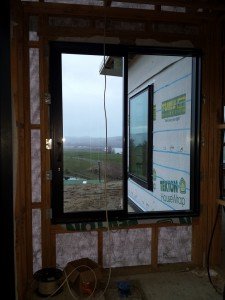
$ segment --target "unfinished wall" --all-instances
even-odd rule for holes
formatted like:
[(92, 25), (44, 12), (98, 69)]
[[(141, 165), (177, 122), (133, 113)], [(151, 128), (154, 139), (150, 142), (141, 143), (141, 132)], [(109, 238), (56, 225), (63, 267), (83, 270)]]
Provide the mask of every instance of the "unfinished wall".
[[(56, 234), (56, 264), (63, 267), (71, 260), (80, 258), (86, 256), (97, 261), (103, 261), (103, 267), (151, 265), (151, 229), (121, 229), (117, 228), (115, 233), (111, 234), (111, 241), (110, 248), (112, 252), (111, 263), (109, 260), (107, 249), (109, 242), (106, 237), (107, 233), (103, 233), (103, 249), (98, 249), (97, 239), (98, 235), (96, 231), (88, 232), (80, 232), (71, 234), (67, 233)], [(131, 80), (135, 86), (129, 85), (129, 89), (136, 92), (144, 87), (148, 84), (154, 82), (155, 91), (160, 90), (160, 92), (155, 94), (155, 102), (157, 109), (157, 116), (163, 98), (161, 88), (168, 85), (168, 79), (173, 82), (177, 80), (177, 76), (182, 77), (184, 72), (190, 72), (187, 68), (190, 58), (183, 59), (179, 58), (168, 58), (163, 63), (158, 63), (153, 60), (153, 68), (144, 62), (135, 61), (142, 66), (139, 68), (132, 66), (136, 70), (128, 72), (136, 75), (130, 76)], [(184, 262), (191, 261), (191, 230), (187, 231), (182, 227), (174, 227), (174, 230), (164, 231), (159, 230), (159, 249), (164, 249), (168, 244), (168, 240), (173, 240), (170, 247), (174, 248), (167, 251), (167, 260), (165, 260), (161, 252), (158, 263), (179, 262)], [(39, 182), (41, 168), (42, 168), (40, 156), (40, 130), (36, 129), (31, 131), (31, 170), (32, 180), (31, 192), (33, 196), (34, 202), (38, 202), (37, 195), (40, 197), (41, 193), (41, 185)], [(40, 110), (39, 97), (37, 90), (39, 83), (37, 76), (39, 68), (36, 66), (35, 78), (31, 76), (30, 87), (31, 122), (34, 115), (38, 116), (42, 114)], [(36, 251), (37, 245), (37, 241), (41, 242), (40, 235), (40, 225), (37, 223), (33, 223), (33, 229), (35, 241), (33, 244), (34, 265), (33, 269), (35, 272), (37, 261), (39, 260), (41, 245), (39, 245), (39, 251)], [(150, 205), (154, 205), (155, 209), (164, 209), (163, 203), (158, 195), (160, 186), (158, 179), (156, 185), (159, 187), (154, 191), (152, 199), (154, 203), (150, 203)], [(188, 248), (189, 255), (185, 256), (180, 251), (180, 247), (182, 240), (186, 241), (185, 248)], [(38, 52), (31, 49), (32, 53), (36, 53), (30, 61), (31, 68), (34, 68)], [(162, 175), (156, 166), (157, 178), (166, 178), (165, 169)], [(149, 200), (143, 193), (141, 200), (149, 204)], [(145, 74), (146, 78), (142, 76), (141, 80), (145, 82), (144, 85), (139, 82), (140, 78), (139, 74)], [(92, 225), (90, 228), (81, 226), (81, 231), (93, 229)], [(151, 70), (151, 74), (143, 71), (143, 66)], [(190, 75), (184, 87), (190, 87)], [(168, 63), (172, 65), (163, 72), (162, 71)], [(165, 91), (166, 94), (173, 95), (174, 86), (171, 92)], [(130, 188), (134, 195), (136, 185)], [(35, 117), (37, 125), (40, 119)], [(102, 258), (97, 256), (102, 251)], [(135, 236), (140, 237), (137, 243)], [(130, 241), (131, 245), (126, 243), (127, 239)], [(178, 223), (175, 219), (171, 222)], [(155, 144), (158, 139), (154, 138)], [(41, 78), (45, 74), (40, 74)], [(37, 84), (32, 84), (34, 80)], [(36, 97), (31, 96), (35, 93)], [(167, 156), (166, 161), (170, 160)], [(156, 197), (159, 201), (155, 202)], [(191, 97), (187, 95), (188, 100)], [(181, 137), (177, 136), (175, 140)], [(189, 178), (185, 180), (188, 183)], [(97, 225), (96, 229), (101, 226)], [(170, 135), (169, 140), (172, 140)], [(32, 90), (35, 89), (36, 93)]]
[[(50, 183), (46, 178), (46, 173), (50, 168), (50, 154), (45, 148), (45, 139), (49, 137), (49, 109), (44, 97), (48, 90), (48, 40), (70, 40), (96, 42), (103, 41), (103, 11), (93, 8), (91, 17), (89, 10), (67, 7), (68, 5), (45, 7), (45, 2), (33, 7), (25, 4), (16, 15), (13, 30), (14, 47), (13, 54), (15, 70), (14, 77), (14, 96), (16, 116), (15, 126), (18, 133), (18, 146), (16, 213), (16, 222), (17, 242), (16, 246), (17, 260), (17, 272), (19, 280), (19, 298), (23, 300), (27, 285), (33, 274), (38, 268), (59, 264), (62, 268), (68, 261), (84, 256), (89, 256), (103, 266), (108, 266), (109, 262), (107, 254), (107, 232), (104, 224), (82, 224), (52, 225), (50, 219), (50, 206), (51, 192)], [(216, 178), (217, 170), (215, 163), (217, 159), (217, 153), (216, 149), (217, 141), (215, 132), (217, 111), (220, 96), (217, 84), (219, 73), (218, 63), (213, 62), (218, 55), (218, 46), (219, 37), (215, 33), (217, 29), (210, 18), (206, 25), (203, 17), (195, 14), (190, 16), (182, 12), (182, 16), (164, 13), (154, 15), (153, 23), (149, 21), (149, 10), (146, 14), (134, 8), (124, 14), (125, 10), (108, 12), (107, 42), (122, 43), (136, 43), (150, 45), (183, 46), (192, 44), (196, 47), (204, 48), (203, 75), (203, 93), (208, 102), (202, 109), (202, 133), (204, 137), (201, 165), (203, 175), (201, 183), (201, 214), (199, 218), (190, 219), (156, 220), (147, 220), (135, 222), (117, 222), (113, 224), (111, 247), (113, 255), (111, 262), (113, 267), (145, 265), (156, 269), (162, 264), (182, 262), (191, 262), (200, 265), (204, 263), (204, 259), (215, 215), (215, 200), (218, 187)], [(214, 249), (213, 258), (218, 261), (219, 253)], [(51, 17), (58, 19), (65, 18), (65, 22), (60, 20), (52, 22)], [(70, 21), (81, 25), (70, 27)], [(128, 262), (127, 256), (132, 254), (131, 258)], [(216, 150), (211, 150), (213, 144)], [(168, 21), (172, 27), (167, 26)]]

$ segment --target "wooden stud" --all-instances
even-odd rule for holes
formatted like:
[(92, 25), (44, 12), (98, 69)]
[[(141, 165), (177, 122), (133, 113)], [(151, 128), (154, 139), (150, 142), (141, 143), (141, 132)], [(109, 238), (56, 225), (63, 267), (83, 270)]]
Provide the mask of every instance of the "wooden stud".
[(99, 230), (98, 231), (98, 263), (102, 268), (103, 266), (103, 231)]
[(219, 199), (217, 199), (217, 203), (222, 206), (225, 206), (225, 200)]
[(33, 265), (32, 228), (32, 209), (31, 207), (32, 203), (31, 168), (31, 137), (30, 114), (30, 89), (29, 84), (30, 80), (29, 71), (29, 54), (28, 39), (28, 35), (29, 25), (28, 18), (24, 17), (24, 32), (23, 30), (24, 53), (23, 64), (24, 62), (23, 82), (24, 114), (24, 127), (25, 131), (24, 140), (25, 145), (24, 152), (25, 173), (26, 188), (25, 204), (26, 202), (26, 225), (27, 237), (26, 235), (27, 243), (26, 247), (27, 265), (27, 276), (29, 281), (33, 280), (32, 279), (33, 273)]
[[(206, 242), (206, 234), (202, 234), (207, 231), (207, 219), (208, 211), (207, 213), (208, 197), (208, 182), (207, 180), (209, 172), (208, 170), (209, 164), (208, 165), (209, 153), (208, 155), (210, 145), (208, 141), (209, 124), (208, 120), (209, 112), (209, 105), (202, 103), (201, 108), (201, 139), (204, 135), (205, 143), (200, 145), (200, 154), (201, 152), (200, 166), (200, 217), (193, 218), (192, 235), (192, 260), (194, 264), (203, 266), (205, 263), (206, 252), (205, 248)], [(202, 94), (209, 96), (209, 88), (210, 82), (208, 74), (210, 73), (208, 61), (209, 57), (209, 46), (208, 39), (205, 39), (202, 44), (202, 49), (204, 49), (204, 55), (202, 59)], [(202, 31), (203, 35), (208, 35), (208, 29), (207, 24), (203, 24)]]
[[(16, 179), (15, 186), (16, 186), (15, 193), (15, 209), (14, 213), (15, 217), (15, 257), (16, 267), (17, 289), (18, 299), (24, 299), (26, 291), (28, 279), (27, 278), (27, 258), (26, 254), (28, 249), (27, 244), (26, 205), (25, 201), (26, 197), (25, 190), (25, 175), (24, 148), (25, 148), (24, 141), (24, 125), (23, 102), (23, 92), (22, 88), (23, 84), (22, 77), (23, 79), (23, 50), (20, 41), (22, 37), (22, 26), (14, 25), (12, 31), (13, 31), (11, 53), (12, 65), (12, 91), (14, 116), (15, 120), (14, 147), (14, 153), (16, 157), (14, 167)], [(16, 3), (14, 7), (16, 8)]]
[[(53, 238), (55, 235), (51, 230), (51, 221), (50, 216), (48, 213), (51, 208), (50, 189), (50, 183), (46, 179), (45, 175), (47, 170), (50, 169), (50, 151), (46, 150), (45, 144), (46, 142), (46, 138), (49, 138), (50, 134), (50, 130), (49, 125), (50, 125), (49, 114), (49, 105), (45, 103), (44, 99), (44, 95), (48, 90), (48, 57), (46, 57), (46, 41), (44, 36), (39, 36), (40, 42), (40, 100), (41, 122), (41, 166), (42, 180), (41, 184), (42, 206), (43, 213), (42, 220), (42, 247), (44, 250), (42, 254), (43, 260), (43, 266), (56, 265), (55, 240), (53, 244)], [(46, 26), (47, 21), (46, 16), (39, 15), (39, 28), (38, 32), (41, 32), (43, 27)]]
[(218, 127), (218, 129), (225, 129), (225, 124), (219, 124)]
[[(139, 31), (115, 30), (111, 29), (111, 30), (107, 29), (106, 34), (107, 37), (114, 37), (122, 39), (127, 38), (129, 33), (129, 39), (136, 39), (138, 36), (138, 39), (155, 39), (160, 41), (169, 42), (183, 40), (183, 39), (188, 40), (201, 40), (203, 37), (199, 35), (193, 35), (189, 34), (179, 33), (159, 32), (151, 30), (152, 26), (148, 24), (148, 30), (144, 31)], [(60, 37), (65, 37), (63, 36), (72, 37), (83, 37), (102, 36), (102, 29), (94, 28), (81, 28), (83, 29), (78, 28), (66, 27), (49, 26), (43, 30), (45, 31), (40, 33), (40, 35), (49, 37), (49, 39), (56, 39), (56, 40)]]
[(210, 238), (214, 225), (217, 221), (217, 226), (214, 234), (214, 238), (212, 246), (212, 264), (219, 264), (221, 259), (221, 251), (217, 250), (222, 248), (221, 247), (220, 229), (221, 227), (221, 215), (220, 213), (217, 220), (215, 219), (217, 214), (217, 208), (216, 197), (220, 194), (219, 187), (219, 178), (220, 160), (221, 142), (221, 138), (220, 133), (217, 128), (217, 124), (222, 121), (223, 113), (221, 100), (222, 90), (222, 86), (221, 77), (222, 72), (221, 68), (222, 62), (220, 39), (220, 27), (218, 23), (214, 23), (211, 29), (212, 38), (211, 51), (212, 55), (211, 62), (211, 75), (214, 74), (211, 79), (212, 91), (210, 98), (214, 100), (210, 102), (212, 106), (210, 110), (212, 117), (212, 123), (210, 127), (211, 134), (210, 141), (213, 142), (213, 147), (210, 147), (211, 155), (210, 160), (210, 165), (211, 169), (210, 173), (212, 174), (211, 183), (211, 199), (210, 204), (208, 207), (210, 214), (208, 219), (208, 223), (211, 228), (209, 228)]

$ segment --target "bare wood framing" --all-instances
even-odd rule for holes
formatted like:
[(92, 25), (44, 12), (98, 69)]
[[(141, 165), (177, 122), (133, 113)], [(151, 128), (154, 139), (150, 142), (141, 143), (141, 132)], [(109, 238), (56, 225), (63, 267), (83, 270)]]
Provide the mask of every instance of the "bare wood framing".
[[(112, 30), (106, 30), (106, 34), (107, 38), (112, 37), (116, 37), (122, 39), (126, 38), (129, 33), (129, 39), (136, 39), (138, 36), (138, 39), (149, 39), (147, 38), (155, 39), (166, 42), (176, 41), (184, 39), (186, 40), (195, 39), (196, 41), (205, 37), (198, 35), (194, 36), (190, 34), (180, 33), (161, 32), (157, 32), (150, 30), (148, 26), (148, 30), (142, 31), (115, 30), (111, 29)], [(81, 28), (83, 29), (67, 27), (48, 26), (43, 32), (39, 32), (41, 36), (46, 35), (52, 39), (59, 39), (59, 37), (65, 37), (65, 35), (68, 37), (85, 37), (102, 36), (103, 32), (103, 29), (89, 28)]]
[(99, 230), (98, 231), (98, 263), (102, 268), (103, 266), (103, 231)]
[(217, 199), (217, 203), (222, 206), (225, 206), (225, 201), (220, 199)]
[(23, 2), (24, 9), (25, 13), (34, 14), (57, 15), (87, 17), (101, 17), (103, 20), (105, 16), (106, 17), (112, 19), (118, 19), (125, 20), (129, 19), (136, 20), (142, 20), (160, 21), (176, 23), (182, 23), (199, 24), (203, 20), (215, 19), (218, 16), (211, 13), (185, 13), (169, 12), (161, 11), (160, 14), (154, 11), (148, 10), (123, 8), (94, 6), (71, 4), (47, 3), (29, 3)]
[(15, 119), (15, 134), (16, 142), (14, 139), (16, 167), (15, 214), (15, 251), (16, 261), (17, 289), (18, 299), (25, 299), (25, 296), (29, 288), (30, 280), (32, 276), (32, 265), (33, 260), (32, 253), (32, 219), (31, 196), (31, 181), (30, 176), (31, 172), (30, 163), (30, 132), (29, 109), (29, 86), (27, 83), (29, 76), (29, 59), (26, 32), (27, 34), (27, 20), (25, 20), (21, 9), (21, 5), (17, 1), (13, 1), (14, 9), (12, 16), (14, 22), (12, 29), (12, 45), (11, 50), (12, 56), (12, 78), (13, 100), (13, 104)]
[[(221, 120), (221, 107), (222, 109), (221, 100), (222, 91), (221, 78), (221, 55), (220, 35), (219, 24), (211, 24), (211, 36), (209, 36), (210, 46), (210, 57), (209, 61), (210, 67), (210, 96), (209, 100), (210, 110), (210, 117), (208, 121), (210, 125), (209, 132), (209, 141), (210, 145), (209, 150), (209, 177), (208, 175), (209, 183), (209, 195), (210, 197), (208, 203), (208, 234), (210, 238), (215, 221), (216, 214), (217, 210), (217, 204), (216, 200), (219, 194), (219, 178), (220, 144), (220, 136), (217, 127)], [(219, 236), (219, 227), (221, 223), (221, 218), (220, 216), (218, 221), (217, 219), (217, 226), (214, 237), (214, 242), (212, 248), (212, 264), (219, 264), (221, 253), (217, 250), (221, 248), (221, 240)]]
[(218, 127), (218, 129), (225, 129), (225, 124), (219, 124)]
[[(76, 37), (84, 37), (104, 34), (103, 30), (94, 28), (94, 20), (106, 17), (111, 20), (141, 22), (146, 21), (146, 28), (144, 32), (108, 30), (107, 36), (119, 36), (122, 40), (129, 37), (134, 40), (138, 37), (145, 39), (149, 38), (164, 42), (177, 41), (185, 38), (204, 49), (203, 62), (203, 91), (206, 101), (202, 106), (202, 121), (201, 128), (202, 134), (201, 157), (201, 216), (193, 219), (192, 228), (192, 264), (176, 264), (183, 267), (198, 265), (204, 265), (205, 258), (217, 208), (218, 180), (217, 176), (218, 166), (219, 141), (217, 135), (218, 131), (218, 113), (220, 109), (220, 71), (219, 62), (214, 59), (220, 55), (219, 46), (219, 23), (214, 24), (216, 14), (204, 13), (184, 13), (148, 11), (135, 9), (123, 9), (110, 7), (111, 1), (105, 1), (105, 7), (45, 3), (41, 1), (37, 3), (23, 3), (25, 16), (20, 12), (19, 16), (20, 28), (16, 30), (12, 41), (13, 45), (12, 58), (14, 69), (12, 70), (14, 106), (16, 120), (18, 141), (17, 146), (21, 154), (18, 158), (17, 165), (18, 169), (16, 181), (17, 185), (15, 212), (16, 234), (16, 251), (18, 286), (19, 299), (23, 299), (28, 283), (32, 278), (32, 208), (40, 208), (42, 213), (42, 242), (43, 266), (54, 266), (56, 262), (56, 234), (72, 232), (59, 225), (52, 225), (46, 216), (46, 212), (50, 207), (50, 183), (45, 180), (45, 173), (50, 167), (50, 153), (45, 150), (45, 138), (49, 136), (49, 107), (43, 102), (43, 94), (48, 91), (48, 58), (46, 54), (46, 46), (49, 39)], [(40, 72), (41, 122), (40, 126), (30, 124), (29, 95), (29, 47), (40, 49)], [(41, 166), (42, 182), (41, 203), (31, 203), (31, 176), (30, 137), (31, 129), (40, 129), (41, 133)], [(166, 223), (168, 224), (142, 224), (129, 227), (129, 229), (140, 228), (152, 228), (152, 243), (151, 266), (144, 266), (118, 269), (114, 270), (115, 275), (119, 269), (120, 275), (127, 270), (135, 272), (148, 272), (153, 270), (164, 270), (158, 263), (157, 259), (158, 251), (158, 227), (185, 226), (176, 224)], [(174, 33), (170, 34), (151, 31), (151, 22), (158, 22), (173, 24), (190, 24), (198, 26), (200, 34), (195, 36)], [(85, 29), (51, 27), (48, 23), (48, 16), (81, 17), (89, 18), (92, 22), (92, 27)], [(28, 15), (38, 15), (41, 21), (39, 27), (40, 41), (36, 42), (28, 41)], [(224, 5), (217, 4), (213, 9), (208, 1), (192, 1), (190, 4), (186, 3), (185, 7), (196, 9), (199, 5), (204, 9), (211, 9), (224, 11)], [(218, 224), (216, 231), (215, 244), (212, 250), (212, 263), (218, 263), (220, 258), (220, 239), (219, 235), (220, 229)], [(184, 0), (173, 0), (166, 4), (165, 1), (157, 0), (149, 1), (141, 0), (140, 2), (128, 0), (133, 3), (144, 3), (158, 5), (163, 5), (184, 6)], [(103, 265), (103, 232), (108, 229), (98, 229), (98, 262)], [(170, 268), (175, 269), (176, 263)], [(124, 226), (118, 229), (128, 228)], [(120, 2), (129, 2), (124, 0)]]
[(39, 48), (39, 41), (29, 41), (29, 47), (32, 48)]
[(26, 223), (27, 221), (27, 229), (26, 227), (27, 233), (27, 275), (30, 280), (33, 274), (33, 262), (32, 229), (32, 200), (31, 171), (31, 134), (30, 111), (30, 84), (29, 86), (30, 81), (29, 68), (30, 64), (29, 57), (29, 49), (30, 49), (28, 45), (29, 43), (28, 39), (29, 25), (28, 17), (24, 17), (24, 34), (23, 38), (24, 44), (24, 78), (23, 84), (24, 98), (24, 102), (25, 140), (25, 147), (24, 151), (25, 159), (25, 165), (26, 173), (25, 177), (26, 183), (26, 196), (27, 218)]
[[(209, 172), (208, 167), (209, 147), (208, 138), (209, 126), (208, 117), (210, 113), (208, 102), (208, 98), (210, 82), (208, 74), (210, 72), (208, 63), (207, 62), (209, 58), (209, 46), (208, 37), (202, 42), (202, 47), (204, 50), (204, 55), (202, 59), (202, 96), (207, 98), (206, 102), (201, 102), (201, 137), (200, 150), (201, 154), (200, 167), (200, 216), (197, 218), (193, 218), (193, 222), (192, 231), (193, 235), (192, 240), (192, 259), (195, 264), (204, 265), (206, 257), (206, 235), (208, 234), (203, 235), (202, 233), (207, 231), (207, 223), (208, 211), (207, 207), (208, 203), (208, 176)], [(207, 36), (208, 34), (208, 28), (207, 24), (204, 24), (203, 29), (203, 34)]]
[[(12, 72), (12, 93), (15, 124), (14, 143), (16, 138), (17, 145), (14, 149), (14, 154), (16, 157), (16, 165), (14, 171), (16, 168), (15, 177), (16, 177), (15, 184), (16, 188), (14, 201), (15, 203), (14, 214), (15, 218), (14, 222), (15, 226), (15, 250), (16, 274), (18, 283), (17, 290), (18, 298), (23, 300), (23, 296), (26, 292), (28, 282), (27, 273), (27, 256), (26, 254), (29, 249), (27, 242), (27, 228), (26, 219), (27, 211), (26, 207), (25, 178), (26, 171), (25, 166), (25, 159), (24, 154), (25, 150), (25, 146), (24, 142), (25, 138), (24, 123), (23, 100), (23, 59), (23, 50), (20, 41), (22, 37), (22, 26), (14, 25), (12, 29), (12, 39), (11, 56), (13, 69)], [(22, 155), (18, 155), (19, 152)]]
[[(51, 206), (50, 205), (46, 196), (46, 174), (45, 170), (47, 171), (46, 165), (47, 163), (47, 151), (45, 145), (45, 139), (47, 138), (48, 122), (45, 118), (46, 105), (44, 101), (45, 85), (46, 78), (45, 65), (45, 59), (44, 46), (43, 37), (39, 37), (40, 41), (40, 71), (39, 75), (40, 85), (40, 111), (41, 113), (40, 117), (41, 131), (41, 168), (42, 172), (41, 181), (41, 188), (42, 210), (42, 218), (41, 222), (42, 228), (42, 249), (45, 249), (42, 252), (42, 263), (43, 267), (47, 267), (50, 263), (51, 259), (50, 250), (51, 233), (50, 226), (50, 214), (49, 210)], [(43, 21), (43, 17), (39, 15), (39, 26)]]
[(160, 227), (156, 226), (153, 226), (152, 228), (152, 232), (151, 249), (151, 264), (153, 269), (156, 270), (157, 270), (158, 262), (158, 228)]

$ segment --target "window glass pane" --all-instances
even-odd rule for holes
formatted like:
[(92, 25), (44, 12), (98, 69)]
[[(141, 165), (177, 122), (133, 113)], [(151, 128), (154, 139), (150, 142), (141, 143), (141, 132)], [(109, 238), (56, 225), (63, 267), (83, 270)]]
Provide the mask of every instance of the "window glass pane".
[[(115, 58), (109, 65), (107, 72), (111, 75), (106, 78), (102, 72), (103, 56), (91, 55), (62, 54), (62, 83), (63, 105), (63, 177), (64, 199), (64, 212), (83, 211), (92, 211), (105, 210), (107, 200), (107, 206), (109, 210), (113, 210), (122, 209), (123, 197), (122, 146), (122, 110), (123, 112), (122, 90), (123, 80), (121, 76), (121, 72), (116, 72), (121, 68), (122, 58)], [(114, 71), (110, 72), (110, 67), (111, 63), (114, 67)], [(106, 109), (104, 111), (104, 100)], [(105, 115), (107, 120), (106, 125)]]
[[(192, 99), (193, 95), (192, 84), (192, 57), (167, 56), (153, 55), (136, 55), (130, 59), (130, 63), (128, 67), (128, 93), (130, 97), (130, 150), (131, 170), (142, 179), (146, 179), (147, 174), (152, 174), (153, 186), (153, 191), (149, 191), (138, 182), (131, 176), (128, 181), (128, 188), (129, 202), (137, 212), (160, 211), (186, 210), (190, 209), (191, 143), (192, 130)], [(153, 170), (147, 162), (143, 153), (146, 148), (141, 147), (141, 143), (146, 143), (146, 117), (150, 110), (146, 102), (146, 93), (142, 92), (149, 84), (154, 84), (153, 105), (153, 110), (151, 117), (153, 120)], [(134, 137), (136, 133), (136, 152), (132, 151)], [(142, 140), (137, 140), (138, 134), (141, 136)], [(145, 168), (141, 167), (141, 162), (145, 163)], [(135, 128), (141, 128), (140, 132)], [(138, 107), (140, 104), (141, 110)]]

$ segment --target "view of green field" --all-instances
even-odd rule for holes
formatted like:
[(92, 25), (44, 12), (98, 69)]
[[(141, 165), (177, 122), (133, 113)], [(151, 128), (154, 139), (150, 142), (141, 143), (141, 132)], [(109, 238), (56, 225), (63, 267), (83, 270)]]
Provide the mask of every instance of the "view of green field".
[[(71, 149), (64, 149), (64, 178), (67, 179), (73, 177), (90, 180), (101, 180), (104, 178), (106, 153), (102, 151), (96, 152), (98, 151)], [(122, 180), (122, 155), (117, 153), (118, 154), (112, 153), (107, 153), (107, 179), (112, 180)]]

